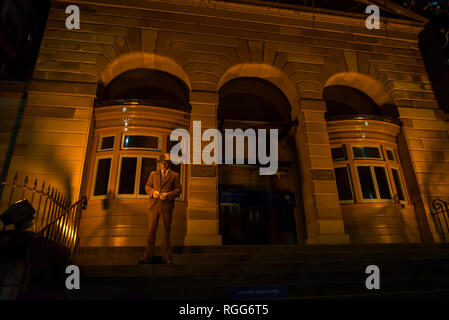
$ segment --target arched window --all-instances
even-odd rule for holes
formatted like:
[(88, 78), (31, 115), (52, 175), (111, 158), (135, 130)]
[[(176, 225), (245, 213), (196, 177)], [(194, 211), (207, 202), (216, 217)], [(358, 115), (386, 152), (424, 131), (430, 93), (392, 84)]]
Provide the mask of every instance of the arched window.
[(400, 162), (398, 155), (396, 138), (400, 128), (399, 123), (395, 116), (397, 113), (396, 108), (385, 106), (381, 108), (367, 95), (356, 89), (340, 85), (334, 85), (325, 88), (323, 92), (327, 107), (326, 117), (331, 145), (331, 150), (339, 198), (341, 204), (356, 203), (398, 203), (405, 204), (409, 203)]
[(178, 78), (165, 72), (151, 69), (133, 69), (125, 72), (119, 75), (104, 87), (100, 83), (97, 95), (97, 106), (103, 106), (121, 104), (132, 104), (134, 103), (152, 105), (181, 110), (181, 111), (190, 112), (189, 95), (189, 90), (186, 84)]
[[(189, 92), (187, 86), (179, 79), (167, 73), (158, 70), (136, 69), (124, 73), (116, 77), (105, 87), (99, 87), (97, 105), (94, 111), (95, 119), (95, 127), (93, 143), (91, 174), (89, 186), (90, 199), (102, 199), (113, 196), (117, 198), (146, 198), (145, 184), (151, 172), (158, 169), (157, 159), (160, 153), (170, 152), (172, 146), (176, 143), (169, 140), (171, 131), (178, 128), (189, 129)], [(175, 165), (171, 164), (171, 168), (180, 174), (182, 185), (185, 179), (184, 165)], [(185, 198), (183, 193), (180, 198)]]

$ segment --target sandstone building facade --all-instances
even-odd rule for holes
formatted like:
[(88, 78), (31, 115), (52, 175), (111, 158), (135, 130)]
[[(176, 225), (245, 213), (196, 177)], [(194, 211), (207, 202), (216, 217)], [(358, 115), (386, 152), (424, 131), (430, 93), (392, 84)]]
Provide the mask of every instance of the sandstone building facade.
[[(147, 232), (147, 201), (143, 185), (151, 170), (155, 170), (157, 155), (170, 149), (169, 135), (172, 130), (180, 128), (193, 132), (193, 121), (201, 121), (203, 131), (209, 128), (275, 128), (279, 130), (279, 170), (275, 176), (259, 176), (255, 165), (180, 165), (174, 168), (182, 177), (183, 193), (176, 201), (172, 231), (173, 245), (216, 245), (242, 243), (300, 243), (311, 244), (439, 242), (442, 234), (431, 214), (431, 201), (436, 198), (449, 200), (449, 129), (447, 117), (436, 102), (418, 46), (418, 35), (425, 24), (404, 19), (381, 19), (381, 30), (365, 28), (366, 15), (327, 11), (315, 12), (218, 1), (85, 0), (81, 1), (53, 1), (32, 80), (27, 85), (28, 96), (7, 179), (14, 176), (44, 179), (76, 200), (81, 195), (88, 195), (89, 205), (82, 217), (79, 236), (81, 246), (144, 246)], [(77, 4), (81, 12), (80, 30), (66, 30), (66, 6)], [(192, 155), (202, 150), (192, 149)]]

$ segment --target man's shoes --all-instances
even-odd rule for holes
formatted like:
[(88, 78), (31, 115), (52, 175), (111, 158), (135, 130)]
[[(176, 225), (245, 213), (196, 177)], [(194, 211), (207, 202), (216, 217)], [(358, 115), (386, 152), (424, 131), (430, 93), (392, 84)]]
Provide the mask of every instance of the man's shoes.
[(155, 256), (148, 258), (143, 258), (145, 257), (140, 258), (138, 264), (172, 264), (173, 262), (171, 258), (163, 258), (159, 256)]
[(138, 264), (150, 264), (152, 263), (152, 259), (150, 258), (140, 258), (138, 262)]

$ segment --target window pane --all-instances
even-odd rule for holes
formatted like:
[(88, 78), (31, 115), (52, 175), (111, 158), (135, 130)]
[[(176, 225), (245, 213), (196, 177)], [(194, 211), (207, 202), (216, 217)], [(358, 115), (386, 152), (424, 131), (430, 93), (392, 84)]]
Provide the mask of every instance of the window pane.
[(154, 149), (158, 149), (158, 137), (151, 136), (135, 135), (126, 135), (124, 141), (124, 148), (141, 148)]
[(374, 169), (379, 190), (381, 199), (392, 199), (386, 174), (385, 168), (383, 167), (374, 167)]
[(404, 201), (405, 199), (404, 193), (402, 187), (398, 170), (394, 169), (392, 169), (392, 172), (398, 196), (398, 198), (400, 201)]
[(142, 158), (142, 164), (140, 176), (140, 179), (139, 194), (144, 195), (146, 194), (145, 187), (145, 185), (149, 177), (151, 172), (156, 170), (157, 168), (157, 159), (153, 158)]
[(102, 195), (106, 195), (108, 191), (109, 174), (110, 172), (111, 160), (112, 159), (109, 158), (105, 159), (99, 159), (98, 162), (96, 177), (95, 179), (94, 196)]
[(101, 142), (101, 146), (100, 150), (109, 149), (113, 149), (114, 145), (114, 136), (109, 136), (111, 137), (103, 137)]
[(377, 199), (376, 193), (372, 176), (370, 167), (364, 166), (358, 166), (357, 168), (360, 181), (360, 183), (362, 190), (363, 198), (366, 199)]
[(393, 161), (395, 161), (394, 155), (392, 151), (391, 150), (387, 150), (387, 154), (388, 160)]
[(375, 147), (353, 147), (353, 150), (354, 158), (367, 158), (382, 159), (379, 148)]
[(171, 142), (170, 137), (168, 134), (167, 139), (167, 148), (166, 152), (169, 153), (170, 153), (171, 150), (173, 146), (174, 146), (180, 142), (178, 141), (172, 141)]
[(134, 194), (135, 179), (136, 175), (137, 159), (136, 157), (123, 157), (122, 160), (120, 174), (119, 189), (118, 194)]
[(338, 190), (339, 200), (353, 200), (353, 197), (350, 182), (349, 176), (348, 169), (347, 167), (340, 167), (334, 169), (335, 173), (337, 186)]
[(346, 155), (346, 151), (344, 146), (337, 148), (331, 148), (331, 151), (333, 160), (345, 160), (347, 159)]

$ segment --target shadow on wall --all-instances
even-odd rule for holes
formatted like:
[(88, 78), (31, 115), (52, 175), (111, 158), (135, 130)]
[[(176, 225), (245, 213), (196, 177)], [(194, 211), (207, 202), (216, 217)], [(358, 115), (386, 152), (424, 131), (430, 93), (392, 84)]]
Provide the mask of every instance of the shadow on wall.
[[(58, 148), (58, 136), (52, 133), (47, 135), (48, 140), (43, 140), (41, 136), (38, 138), (34, 131), (24, 129), (19, 132), (13, 148), (13, 155), (6, 178), (6, 182), (22, 185), (27, 181), (27, 186), (46, 193), (50, 193), (54, 190), (54, 194), (57, 191), (71, 204), (77, 200), (76, 188), (73, 186), (77, 184), (72, 174), (75, 170), (78, 160), (71, 160), (67, 153), (70, 152), (70, 146), (65, 150)], [(24, 198), (32, 197), (32, 190), (25, 190), (25, 194), (23, 188), (16, 188), (13, 190), (11, 186), (4, 186), (1, 198), (1, 208), (4, 209), (10, 200), (15, 201)], [(37, 121), (33, 118), (29, 118), (25, 121)], [(81, 158), (78, 162), (82, 163)]]

